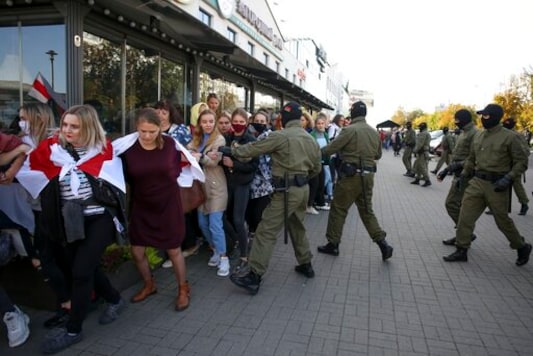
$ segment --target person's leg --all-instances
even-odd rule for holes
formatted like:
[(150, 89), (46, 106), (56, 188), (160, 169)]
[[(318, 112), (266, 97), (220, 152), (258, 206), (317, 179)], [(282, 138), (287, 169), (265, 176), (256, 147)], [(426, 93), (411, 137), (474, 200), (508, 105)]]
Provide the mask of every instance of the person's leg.
[(28, 339), (30, 332), (28, 325), (30, 318), (16, 306), (14, 305), (4, 289), (0, 285), (0, 316), (6, 325), (9, 344), (10, 347), (16, 347), (23, 344)]
[(218, 253), (222, 256), (226, 256), (226, 243), (225, 236), (222, 219), (223, 215), (222, 211), (218, 212), (215, 212), (208, 214), (209, 226), (209, 231), (212, 239), (213, 245), (217, 253)]
[[(305, 205), (307, 194), (307, 190), (304, 187), (300, 188), (295, 188), (291, 193), (291, 204), (290, 208), (291, 212), (289, 216), (288, 225), (289, 235), (293, 246), (294, 252), (298, 265), (306, 264), (311, 262), (312, 256), (309, 245), (309, 242), (306, 236), (306, 231), (304, 223), (305, 213)], [(298, 204), (298, 199), (301, 202)]]
[(385, 238), (386, 232), (381, 227), (373, 211), (372, 203), (374, 180), (374, 174), (369, 174), (371, 175), (358, 176), (359, 180), (364, 179), (364, 190), (362, 183), (354, 185), (356, 198), (355, 203), (358, 209), (359, 215), (369, 235), (373, 241), (377, 243)]
[(246, 210), (249, 200), (249, 193), (250, 189), (249, 185), (239, 185), (234, 188), (234, 200), (232, 217), (233, 217), (232, 221), (236, 232), (239, 244), (240, 254), (241, 259), (246, 259), (248, 254), (248, 234), (246, 230), (245, 223), (245, 214)]
[(314, 204), (319, 182), (319, 177), (318, 175), (308, 180), (310, 181), (308, 182), (309, 188), (309, 196), (307, 204), (308, 207), (312, 207)]
[(357, 197), (358, 192), (354, 188), (354, 180), (360, 177), (346, 177), (339, 180), (334, 191), (334, 195), (331, 206), (328, 219), (326, 235), (328, 242), (338, 245), (341, 241), (342, 233), (346, 217), (349, 209)]
[(314, 201), (315, 201), (318, 208), (322, 208), (324, 209), (326, 205), (325, 202), (324, 196), (325, 180), (325, 176), (324, 167), (326, 166), (322, 166), (323, 168), (319, 173), (317, 177), (318, 177), (317, 187), (315, 193)]

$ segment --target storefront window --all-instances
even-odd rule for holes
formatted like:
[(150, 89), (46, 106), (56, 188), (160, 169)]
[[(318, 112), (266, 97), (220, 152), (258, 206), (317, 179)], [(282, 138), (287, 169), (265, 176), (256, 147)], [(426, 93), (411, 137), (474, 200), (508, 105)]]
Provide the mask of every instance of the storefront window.
[[(48, 91), (55, 91), (57, 94), (56, 98), (60, 101), (64, 100), (66, 89), (66, 68), (65, 25), (25, 26), (23, 22), (20, 27), (0, 27), (0, 37), (2, 41), (0, 48), (0, 126), (8, 126), (18, 114), (18, 108), (25, 102), (37, 101), (36, 98), (28, 95), (39, 72), (43, 80), (49, 84)], [(59, 113), (57, 106), (53, 106), (58, 117)]]
[(201, 101), (205, 102), (209, 93), (216, 93), (220, 101), (219, 111), (228, 111), (230, 112), (239, 107), (247, 109), (245, 108), (246, 102), (246, 93), (245, 88), (236, 84), (218, 78), (214, 79), (206, 72), (200, 74), (200, 95)]

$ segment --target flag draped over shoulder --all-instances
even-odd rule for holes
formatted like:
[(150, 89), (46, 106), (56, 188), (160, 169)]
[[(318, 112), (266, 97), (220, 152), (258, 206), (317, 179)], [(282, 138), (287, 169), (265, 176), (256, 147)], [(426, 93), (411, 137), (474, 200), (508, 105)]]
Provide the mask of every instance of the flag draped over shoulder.
[[(174, 138), (176, 150), (181, 152), (185, 159), (182, 159), (181, 164), (182, 170), (176, 182), (182, 187), (192, 187), (194, 179), (205, 183), (205, 176), (203, 171), (196, 159), (192, 156), (190, 152), (175, 139)], [(139, 136), (137, 132), (135, 132), (117, 139), (112, 142), (115, 156), (117, 156), (123, 153), (137, 141)]]
[(51, 107), (55, 115), (59, 117), (63, 114), (66, 109), (66, 103), (64, 97), (54, 91), (48, 82), (39, 71), (33, 83), (32, 87), (28, 93), (28, 95), (38, 100), (39, 102), (47, 104)]
[[(35, 199), (46, 186), (50, 180), (58, 176), (60, 181), (76, 167), (80, 170), (95, 177), (105, 180), (116, 187), (125, 192), (125, 184), (122, 167), (122, 161), (117, 157), (113, 155), (113, 149), (109, 140), (107, 141), (106, 147), (101, 150), (94, 148), (89, 149), (85, 155), (77, 162), (74, 159), (65, 149), (60, 146), (57, 136), (42, 141), (40, 145), (30, 153), (25, 163), (16, 176), (18, 180)], [(80, 183), (76, 174), (71, 174), (70, 184), (72, 191), (76, 194)]]

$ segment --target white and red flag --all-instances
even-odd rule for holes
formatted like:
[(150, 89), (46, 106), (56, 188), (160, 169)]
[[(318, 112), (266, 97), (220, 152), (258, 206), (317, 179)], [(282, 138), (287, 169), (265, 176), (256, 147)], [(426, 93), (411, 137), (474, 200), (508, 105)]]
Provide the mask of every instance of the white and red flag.
[(32, 87), (28, 93), (28, 95), (36, 99), (42, 103), (48, 104), (58, 116), (61, 116), (67, 107), (65, 100), (63, 95), (56, 93), (46, 79), (42, 75), (39, 71), (33, 83)]

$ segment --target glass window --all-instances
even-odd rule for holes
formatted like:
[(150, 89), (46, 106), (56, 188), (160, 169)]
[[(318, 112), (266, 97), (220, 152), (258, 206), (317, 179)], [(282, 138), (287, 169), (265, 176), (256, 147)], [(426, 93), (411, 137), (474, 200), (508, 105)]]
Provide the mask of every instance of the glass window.
[(254, 47), (255, 47), (253, 43), (249, 42), (248, 43), (248, 55), (249, 53), (252, 57), (254, 54)]
[(276, 67), (276, 73), (279, 73), (280, 69), (280, 62), (276, 61), (275, 63)]
[(289, 69), (285, 68), (285, 77), (288, 81), (289, 79)]
[(232, 111), (238, 107), (244, 107), (245, 103), (246, 95), (244, 87), (238, 85), (224, 80), (220, 78), (214, 78), (207, 73), (204, 72), (200, 74), (200, 101), (205, 102), (209, 93), (216, 93), (220, 102), (218, 110), (219, 112), (224, 111)]
[[(64, 106), (66, 87), (66, 66), (65, 25), (26, 26), (22, 25), (19, 32), (19, 27), (0, 27), (0, 37), (2, 41), (0, 48), (0, 127), (9, 125), (18, 114), (18, 108), (24, 103), (38, 100), (36, 94), (28, 95), (37, 76), (40, 72), (42, 80), (48, 84), (47, 91), (56, 91), (54, 98)], [(56, 105), (52, 105), (58, 119), (61, 109)], [(40, 97), (41, 101), (46, 101), (46, 97)]]
[(199, 10), (200, 16), (200, 21), (202, 22), (206, 25), (210, 27), (211, 25), (211, 15), (204, 10), (202, 9)]
[(227, 36), (228, 38), (231, 42), (236, 43), (236, 31), (235, 31), (228, 27), (227, 30)]
[(269, 64), (269, 56), (268, 54), (264, 52), (263, 54), (264, 58), (264, 63), (267, 67)]

